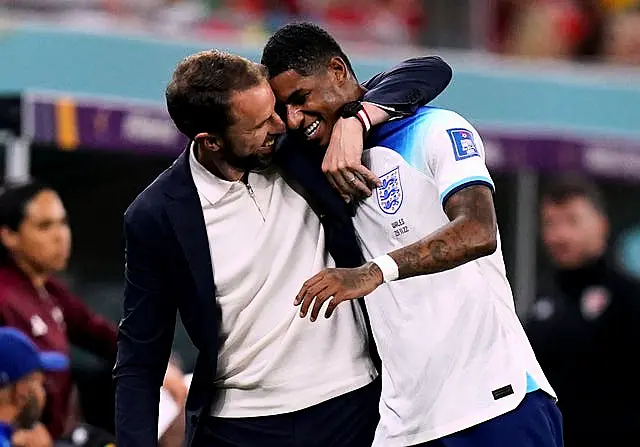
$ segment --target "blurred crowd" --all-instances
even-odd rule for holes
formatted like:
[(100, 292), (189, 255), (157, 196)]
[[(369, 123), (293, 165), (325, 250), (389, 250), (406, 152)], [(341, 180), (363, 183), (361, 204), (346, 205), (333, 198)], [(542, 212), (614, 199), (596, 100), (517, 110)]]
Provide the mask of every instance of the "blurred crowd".
[[(330, 30), (339, 40), (371, 44), (414, 44), (448, 46), (459, 46), (461, 40), (433, 39), (434, 35), (451, 36), (451, 27), (456, 28), (456, 35), (464, 34), (467, 47), (478, 48), (480, 39), (490, 51), (529, 57), (598, 60), (617, 64), (640, 65), (640, 0), (498, 0), (474, 3), (470, 0), (451, 2), (442, 0), (126, 0), (0, 0), (12, 13), (47, 16), (52, 14), (82, 26), (144, 28), (165, 36), (171, 32), (195, 34), (199, 37), (213, 36), (262, 42), (270, 33), (283, 23), (298, 19), (312, 20)], [(435, 12), (444, 10), (455, 11), (454, 16), (466, 15), (465, 19), (453, 22)], [(481, 35), (471, 32), (473, 28), (484, 30)], [(488, 22), (477, 26), (477, 20)]]
[(496, 26), (492, 42), (494, 51), (530, 57), (590, 60), (599, 60), (615, 64), (640, 65), (640, 2), (636, 0), (499, 0), (496, 15)]

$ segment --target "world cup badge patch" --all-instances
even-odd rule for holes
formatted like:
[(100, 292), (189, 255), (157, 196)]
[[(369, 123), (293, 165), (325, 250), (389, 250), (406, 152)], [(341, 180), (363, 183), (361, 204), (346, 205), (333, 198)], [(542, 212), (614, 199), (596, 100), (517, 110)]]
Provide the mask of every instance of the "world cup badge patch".
[(400, 179), (399, 167), (396, 168), (385, 174), (380, 177), (381, 185), (376, 190), (377, 201), (380, 208), (385, 214), (395, 214), (401, 206), (403, 199), (403, 192)]
[(447, 130), (452, 143), (453, 144), (455, 159), (459, 161), (475, 156), (480, 156), (472, 133), (466, 129), (459, 128), (457, 129), (451, 129)]

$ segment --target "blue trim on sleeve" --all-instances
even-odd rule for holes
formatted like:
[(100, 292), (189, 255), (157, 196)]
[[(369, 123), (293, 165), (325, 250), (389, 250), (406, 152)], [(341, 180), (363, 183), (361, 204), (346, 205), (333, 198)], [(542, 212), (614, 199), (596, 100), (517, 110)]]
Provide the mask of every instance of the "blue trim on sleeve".
[(526, 387), (526, 393), (528, 393), (539, 390), (540, 388), (539, 386), (533, 377), (528, 373), (526, 375), (527, 382)]
[(444, 205), (449, 198), (454, 194), (464, 188), (475, 185), (485, 185), (489, 187), (492, 191), (495, 191), (495, 187), (493, 183), (489, 178), (482, 176), (472, 176), (463, 179), (453, 184), (446, 189), (440, 196), (440, 202)]

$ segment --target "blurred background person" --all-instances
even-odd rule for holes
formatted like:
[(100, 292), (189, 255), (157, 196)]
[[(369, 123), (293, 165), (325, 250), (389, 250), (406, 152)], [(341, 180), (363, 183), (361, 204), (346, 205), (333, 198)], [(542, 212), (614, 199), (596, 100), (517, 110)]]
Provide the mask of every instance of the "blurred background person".
[(605, 36), (604, 51), (604, 58), (606, 62), (631, 66), (640, 66), (640, 5), (616, 13), (609, 19)]
[(542, 241), (555, 269), (551, 285), (542, 286), (529, 317), (527, 330), (537, 356), (559, 396), (559, 405), (563, 415), (566, 447), (640, 445), (640, 433), (637, 404), (640, 392), (634, 385), (637, 373), (629, 364), (640, 343), (640, 288), (637, 283), (618, 272), (607, 259), (609, 224), (602, 194), (594, 184), (583, 178), (569, 176), (552, 181), (543, 193), (540, 205), (540, 220)]
[[(86, 350), (104, 361), (103, 372), (74, 371), (68, 370), (47, 373), (45, 383), (48, 397), (42, 419), (53, 439), (69, 438), (84, 412), (92, 422), (113, 433), (114, 400), (110, 376), (116, 353), (116, 325), (93, 312), (62, 283), (53, 276), (66, 268), (71, 249), (71, 233), (65, 208), (59, 196), (53, 189), (34, 182), (9, 186), (0, 191), (0, 326), (10, 326), (19, 329), (29, 336), (40, 349), (57, 351), (69, 356), (71, 344)], [(179, 405), (183, 406), (187, 393), (182, 374), (175, 365), (169, 365), (164, 385)], [(74, 378), (81, 391), (81, 397), (76, 396)]]
[[(47, 431), (39, 421), (46, 399), (46, 393), (44, 387), (44, 372), (66, 371), (69, 365), (68, 357), (62, 353), (54, 352), (40, 352), (32, 341), (24, 333), (12, 328), (0, 328), (0, 447), (21, 447), (37, 443), (38, 446), (46, 447), (52, 445), (52, 441)], [(24, 430), (29, 428), (30, 434)]]

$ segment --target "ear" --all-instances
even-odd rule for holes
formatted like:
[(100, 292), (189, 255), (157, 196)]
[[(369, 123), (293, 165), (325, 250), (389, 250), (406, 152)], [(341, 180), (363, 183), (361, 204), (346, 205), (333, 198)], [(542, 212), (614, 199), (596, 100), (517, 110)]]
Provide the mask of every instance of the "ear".
[(195, 142), (202, 148), (206, 150), (214, 152), (220, 150), (222, 146), (222, 140), (217, 135), (206, 133), (198, 133), (194, 138)]
[(14, 250), (18, 243), (18, 233), (12, 230), (8, 226), (0, 227), (0, 243), (6, 247), (10, 251)]
[(346, 63), (340, 56), (335, 56), (330, 59), (328, 66), (328, 70), (331, 77), (336, 82), (338, 86), (342, 86), (349, 78), (350, 73)]

